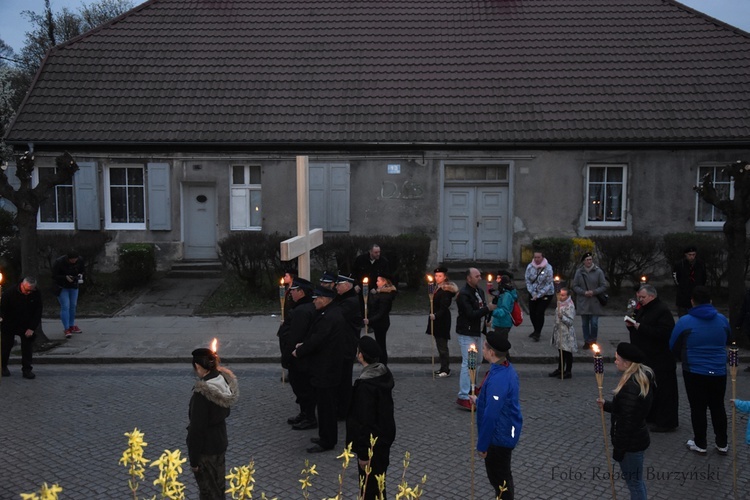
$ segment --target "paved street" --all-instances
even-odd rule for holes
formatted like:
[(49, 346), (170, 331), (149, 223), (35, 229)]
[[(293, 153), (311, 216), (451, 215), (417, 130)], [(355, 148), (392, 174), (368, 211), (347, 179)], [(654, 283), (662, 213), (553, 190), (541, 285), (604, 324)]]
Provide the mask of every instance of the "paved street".
[[(99, 499), (128, 498), (126, 469), (116, 464), (128, 440), (122, 435), (137, 426), (147, 437), (146, 458), (155, 459), (165, 449), (184, 448), (187, 408), (193, 377), (188, 363), (180, 364), (66, 364), (39, 367), (39, 376), (34, 382), (22, 379), (18, 370), (0, 383), (3, 464), (0, 468), (0, 499), (19, 499), (18, 493), (34, 491), (42, 482), (59, 483), (64, 489), (62, 499)], [(597, 390), (591, 363), (574, 364), (574, 379), (563, 381), (546, 377), (549, 366), (518, 363), (524, 418), (523, 434), (512, 459), (518, 499), (611, 499), (599, 411), (595, 404)], [(333, 452), (310, 456), (304, 451), (315, 431), (292, 431), (284, 421), (296, 411), (289, 386), (280, 384), (280, 372), (276, 364), (235, 364), (231, 366), (240, 379), (241, 399), (229, 419), (230, 447), (227, 454), (228, 467), (256, 460), (256, 498), (263, 492), (281, 499), (302, 498), (298, 480), (306, 458), (316, 463), (321, 474), (313, 479), (312, 499), (334, 496), (340, 464)], [(428, 475), (424, 499), (470, 499), (470, 414), (454, 406), (458, 377), (433, 381), (429, 364), (392, 364), (396, 382), (395, 398), (398, 435), (392, 451), (388, 497), (393, 498), (401, 467), (401, 458), (407, 449), (413, 456), (406, 480), (413, 485), (423, 473)], [(732, 458), (720, 456), (711, 450), (706, 458), (687, 451), (683, 443), (690, 437), (686, 398), (681, 396), (681, 429), (673, 434), (652, 434), (652, 445), (646, 455), (649, 499), (703, 498), (732, 499)], [(475, 460), (475, 497), (487, 499), (492, 496), (480, 459)], [(749, 447), (741, 443), (739, 450), (740, 492), (749, 489), (748, 463)], [(149, 469), (138, 498), (156, 494), (150, 483), (156, 476), (155, 469)], [(750, 375), (741, 373), (737, 396), (750, 399)], [(347, 498), (354, 498), (356, 474), (354, 466), (346, 472)], [(617, 384), (613, 364), (605, 365), (605, 392)], [(192, 476), (184, 473), (188, 498), (197, 498)], [(629, 498), (623, 481), (615, 482), (618, 498)], [(743, 437), (747, 418), (739, 418), (738, 435)]]

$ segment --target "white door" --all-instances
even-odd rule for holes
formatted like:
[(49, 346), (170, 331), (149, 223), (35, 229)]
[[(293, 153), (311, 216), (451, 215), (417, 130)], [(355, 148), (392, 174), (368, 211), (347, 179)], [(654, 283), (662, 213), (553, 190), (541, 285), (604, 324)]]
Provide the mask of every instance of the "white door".
[(446, 187), (444, 193), (444, 236), (443, 257), (445, 261), (458, 260), (506, 261), (508, 257), (508, 187), (467, 187)]
[(212, 260), (217, 258), (216, 245), (216, 211), (215, 188), (211, 186), (187, 186), (185, 189), (184, 202), (185, 226), (184, 259), (208, 259)]

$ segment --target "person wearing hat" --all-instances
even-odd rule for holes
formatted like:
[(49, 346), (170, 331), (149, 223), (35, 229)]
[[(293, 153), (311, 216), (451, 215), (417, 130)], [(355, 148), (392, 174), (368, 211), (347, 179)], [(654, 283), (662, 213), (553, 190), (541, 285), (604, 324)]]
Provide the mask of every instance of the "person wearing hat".
[(364, 278), (368, 278), (368, 284), (373, 287), (380, 272), (390, 273), (390, 266), (388, 260), (382, 255), (380, 246), (376, 243), (372, 243), (367, 250), (356, 257), (353, 264), (352, 273), (356, 283), (355, 290), (359, 296), (360, 306), (360, 313), (364, 316), (364, 304), (361, 285)]
[(512, 344), (499, 332), (489, 331), (482, 343), (482, 355), (491, 365), (482, 385), (482, 390), (478, 396), (470, 396), (471, 403), (476, 405), (477, 438), (476, 449), (479, 456), (484, 459), (487, 476), (497, 496), (502, 493), (503, 500), (514, 500), (514, 484), (511, 469), (512, 452), (518, 442), (522, 430), (523, 420), (519, 397), (520, 387), (518, 375), (508, 359), (508, 353)]
[(319, 281), (320, 286), (326, 288), (330, 289), (334, 289), (336, 284), (337, 275), (334, 274), (324, 270)]
[(612, 401), (597, 398), (598, 406), (611, 414), (611, 427), (610, 431), (613, 450), (613, 459), (620, 464), (622, 475), (630, 492), (631, 500), (647, 500), (647, 491), (643, 476), (644, 451), (650, 446), (650, 438), (646, 419), (651, 407), (653, 396), (654, 372), (644, 364), (645, 356), (639, 348), (629, 343), (622, 342), (618, 344), (615, 356), (615, 365), (622, 374), (614, 391)]
[(576, 295), (576, 309), (582, 319), (582, 330), (584, 338), (583, 350), (590, 349), (591, 345), (597, 342), (598, 332), (598, 320), (603, 311), (601, 301), (607, 290), (607, 284), (604, 273), (593, 261), (593, 256), (591, 252), (585, 252), (581, 260), (582, 264), (575, 273), (572, 287)]
[(338, 430), (336, 412), (338, 399), (337, 395), (339, 388), (345, 352), (344, 345), (347, 341), (348, 327), (342, 315), (341, 308), (332, 304), (337, 294), (334, 290), (320, 287), (313, 292), (313, 303), (316, 310), (307, 339), (297, 345), (291, 355), (307, 362), (310, 383), (315, 391), (315, 399), (317, 410), (318, 438), (313, 438), (314, 446), (307, 449), (308, 453), (317, 453), (331, 450), (336, 446), (338, 439)]
[(238, 381), (230, 370), (220, 366), (219, 356), (211, 349), (201, 348), (192, 351), (192, 365), (198, 379), (193, 388), (193, 392), (189, 405), (189, 424), (187, 430), (187, 443), (189, 462), (199, 488), (200, 500), (214, 500), (218, 498), (224, 498), (226, 487), (225, 453), (228, 446), (228, 440), (225, 420), (230, 415), (230, 407), (237, 402), (239, 395)]
[(388, 361), (386, 342), (386, 335), (390, 325), (390, 319), (389, 315), (392, 308), (393, 302), (397, 294), (397, 289), (392, 283), (392, 278), (388, 273), (382, 272), (378, 276), (376, 282), (376, 286), (370, 290), (370, 296), (368, 300), (368, 318), (364, 319), (363, 323), (370, 326), (373, 331), (375, 339), (380, 347), (381, 351), (380, 361), (386, 365)]
[(679, 318), (671, 334), (669, 345), (672, 352), (681, 361), (683, 380), (690, 408), (693, 438), (686, 442), (687, 448), (701, 455), (707, 455), (707, 411), (710, 412), (715, 439), (715, 449), (721, 455), (728, 455), (727, 416), (724, 404), (727, 381), (727, 345), (732, 337), (728, 319), (712, 305), (710, 293), (706, 287), (697, 286), (693, 289), (691, 300), (692, 307), (685, 316)]
[(674, 263), (672, 275), (676, 288), (676, 305), (678, 309), (678, 315), (681, 317), (687, 314), (688, 310), (692, 307), (691, 302), (691, 298), (692, 290), (697, 286), (705, 286), (707, 281), (707, 275), (705, 263), (701, 260), (697, 258), (697, 248), (691, 244), (683, 250), (683, 258), (679, 261)]
[[(280, 350), (281, 348), (281, 339), (285, 334), (289, 327), (291, 311), (295, 307), (295, 303), (291, 295), (291, 285), (294, 279), (297, 275), (297, 270), (293, 268), (286, 268), (284, 271), (284, 275), (282, 281), (285, 288), (284, 295), (283, 307), (281, 311), (281, 324), (276, 332), (280, 342)], [(284, 364), (284, 354), (282, 348), (282, 371), (289, 368)], [(284, 374), (282, 372), (282, 382), (286, 381), (285, 380)]]
[(434, 373), (437, 378), (447, 378), (451, 375), (448, 341), (449, 341), (452, 321), (450, 309), (453, 298), (457, 296), (459, 289), (456, 284), (448, 280), (448, 269), (441, 266), (433, 270), (436, 285), (433, 294), (433, 311), (428, 317), (429, 319), (425, 334), (433, 335), (438, 353), (440, 368)]
[(525, 272), (525, 279), (526, 287), (529, 297), (529, 316), (533, 327), (533, 332), (528, 336), (538, 343), (544, 323), (544, 319), (545, 312), (548, 307), (555, 292), (554, 287), (554, 276), (553, 269), (544, 256), (542, 250), (535, 250), (533, 254), (533, 259), (528, 265)]
[(290, 314), (289, 325), (280, 341), (282, 352), (282, 366), (288, 368), (289, 374), (289, 382), (300, 408), (299, 414), (286, 420), (294, 430), (302, 430), (317, 428), (317, 420), (315, 414), (315, 392), (309, 381), (309, 368), (304, 360), (295, 358), (292, 354), (297, 344), (305, 342), (309, 334), (310, 327), (315, 314), (315, 308), (312, 297), (312, 286), (310, 282), (300, 277), (295, 277), (290, 287), (290, 293), (295, 305)]
[[(351, 401), (346, 418), (346, 443), (352, 443), (352, 450), (357, 456), (360, 483), (364, 491), (360, 491), (361, 497), (366, 500), (374, 500), (382, 495), (375, 476), (386, 473), (389, 463), (390, 448), (395, 439), (396, 429), (392, 392), (395, 384), (390, 370), (380, 360), (383, 353), (378, 343), (371, 337), (365, 335), (359, 340), (356, 358), (363, 368), (361, 374), (354, 382)], [(371, 446), (370, 440), (371, 436), (377, 439), (375, 445)], [(364, 471), (369, 464), (371, 470), (369, 475)], [(368, 453), (372, 447), (372, 458)], [(382, 490), (385, 492), (385, 482)]]
[(338, 395), (338, 402), (337, 415), (339, 420), (345, 419), (351, 395), (353, 370), (357, 345), (363, 324), (363, 320), (359, 304), (359, 299), (355, 288), (355, 279), (349, 276), (339, 275), (336, 280), (335, 289), (337, 296), (334, 303), (341, 309), (342, 315), (348, 327), (345, 339), (345, 349)]

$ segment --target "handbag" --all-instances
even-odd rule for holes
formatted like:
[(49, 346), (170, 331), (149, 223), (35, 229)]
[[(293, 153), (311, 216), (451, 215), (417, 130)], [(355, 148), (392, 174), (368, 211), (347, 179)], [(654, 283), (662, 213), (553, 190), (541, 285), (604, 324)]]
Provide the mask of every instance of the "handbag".
[(515, 301), (511, 313), (511, 318), (513, 326), (518, 326), (522, 324), (524, 317), (523, 312), (518, 302), (519, 301)]

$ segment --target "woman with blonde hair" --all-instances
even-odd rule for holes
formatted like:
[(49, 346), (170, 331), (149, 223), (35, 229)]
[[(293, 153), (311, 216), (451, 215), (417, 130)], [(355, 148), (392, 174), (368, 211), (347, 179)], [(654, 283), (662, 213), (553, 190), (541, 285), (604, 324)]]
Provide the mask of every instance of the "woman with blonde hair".
[(642, 351), (632, 344), (622, 342), (618, 345), (615, 357), (615, 365), (622, 374), (611, 401), (597, 399), (597, 404), (611, 414), (611, 436), (614, 460), (619, 462), (623, 477), (630, 491), (631, 500), (647, 500), (646, 486), (643, 477), (643, 466), (644, 452), (650, 444), (650, 437), (646, 421), (653, 399), (652, 389), (654, 377), (653, 370), (644, 364), (645, 356)]

